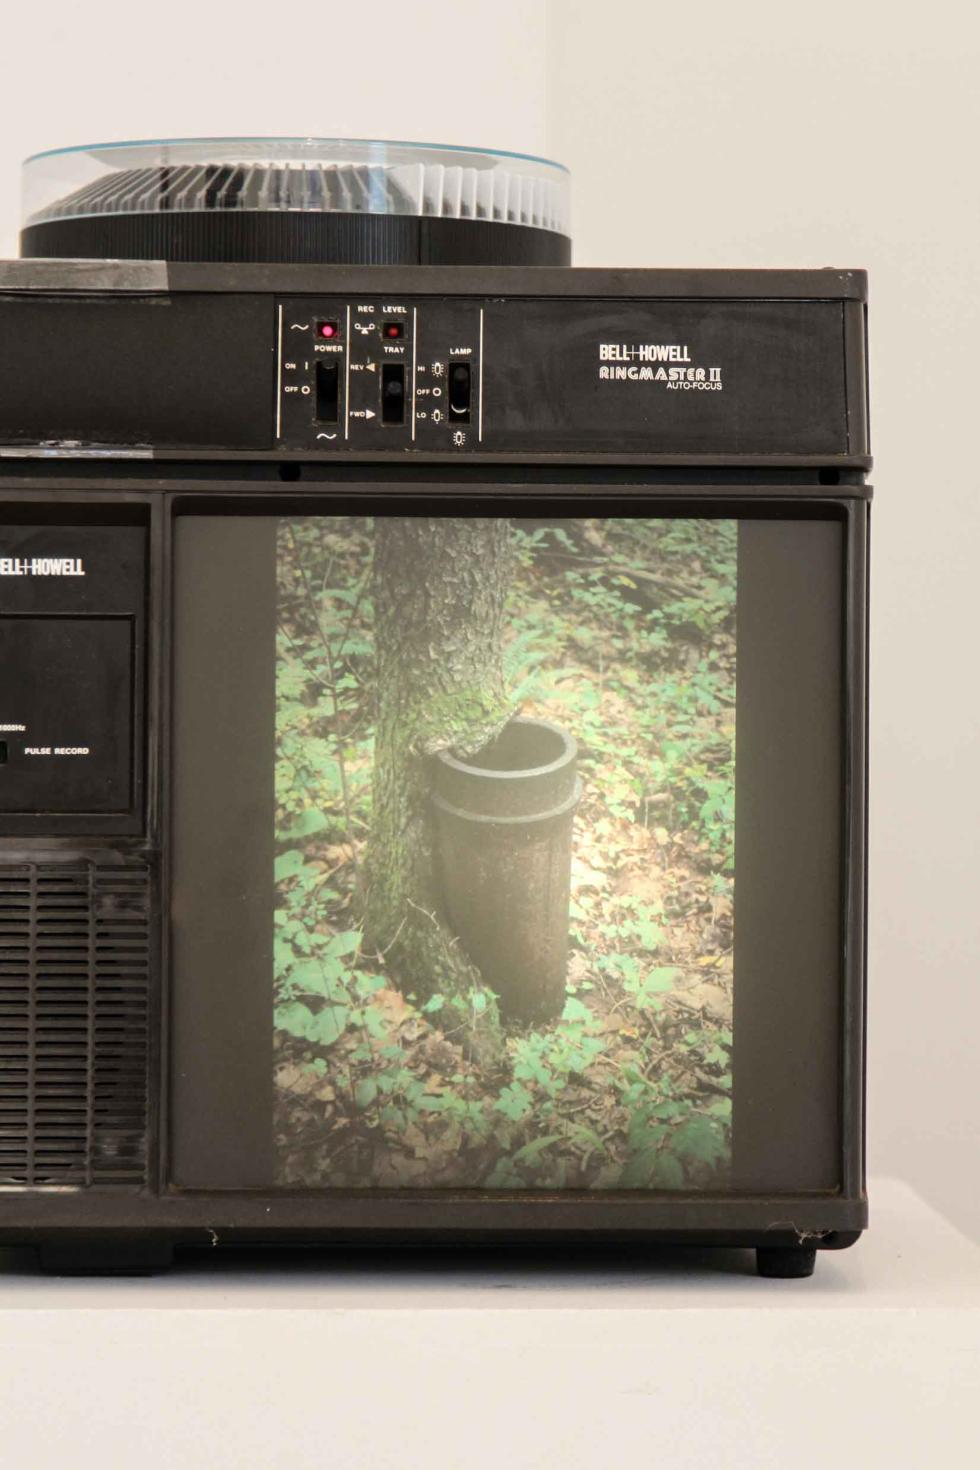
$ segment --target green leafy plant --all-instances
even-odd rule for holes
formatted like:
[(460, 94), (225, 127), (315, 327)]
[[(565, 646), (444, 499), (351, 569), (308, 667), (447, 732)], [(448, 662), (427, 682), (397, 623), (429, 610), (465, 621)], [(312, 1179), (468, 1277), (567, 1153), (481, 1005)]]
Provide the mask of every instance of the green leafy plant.
[(394, 990), (382, 955), (365, 953), (359, 918), (359, 856), (370, 817), (373, 740), (373, 612), (370, 592), (371, 522), (295, 518), (280, 527), (277, 671), (275, 1026), (281, 1147), (291, 1182), (480, 1184), (488, 1188), (705, 1188), (727, 1168), (731, 1119), (730, 938), (734, 859), (734, 742), (737, 525), (727, 520), (625, 518), (514, 526), (517, 571), (511, 604), (506, 670), (512, 704), (569, 727), (577, 740), (584, 793), (575, 818), (571, 946), (566, 1005), (554, 1024), (505, 1032), (501, 1053), (495, 996), (486, 986), (417, 1003), (409, 986)]

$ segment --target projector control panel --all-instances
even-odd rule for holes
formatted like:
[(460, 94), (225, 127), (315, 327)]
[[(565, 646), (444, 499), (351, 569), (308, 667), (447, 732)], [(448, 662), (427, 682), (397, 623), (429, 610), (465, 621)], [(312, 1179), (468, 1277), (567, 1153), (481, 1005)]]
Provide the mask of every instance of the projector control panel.
[(694, 302), (377, 296), (289, 298), (276, 301), (275, 446), (306, 457), (351, 454), (585, 453), (847, 453), (848, 433), (842, 313), (835, 303), (787, 301)]
[(343, 448), (461, 450), (483, 442), (482, 386), (485, 307), (480, 303), (428, 302), (422, 307), (399, 298), (376, 298), (368, 300), (283, 301), (277, 306), (277, 443), (291, 448), (316, 449)]
[[(542, 272), (542, 294), (530, 294), (535, 272), (514, 273), (525, 294), (445, 294), (399, 286), (395, 273), (366, 271), (363, 295), (345, 273), (323, 269), (323, 292), (225, 289), (104, 291), (0, 290), (0, 458), (185, 457), (190, 454), (279, 460), (457, 461), (467, 458), (654, 458), (668, 462), (771, 462), (773, 457), (818, 462), (868, 454), (864, 382), (863, 307), (861, 301), (796, 297), (618, 296), (610, 273), (608, 295), (544, 294), (561, 272)], [(810, 272), (799, 289), (822, 285), (822, 273)], [(30, 265), (39, 272), (44, 263), (22, 262), (13, 273), (15, 283)], [(416, 268), (411, 279), (440, 279)], [(183, 267), (192, 285), (198, 268)]]

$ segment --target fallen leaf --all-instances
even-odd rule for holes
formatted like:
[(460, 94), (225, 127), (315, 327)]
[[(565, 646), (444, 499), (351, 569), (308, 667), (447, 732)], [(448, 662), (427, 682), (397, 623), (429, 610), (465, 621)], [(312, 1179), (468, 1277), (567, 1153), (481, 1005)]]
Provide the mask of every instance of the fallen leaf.
[(284, 1090), (301, 1096), (314, 1092), (320, 1081), (318, 1075), (311, 1069), (296, 1064), (288, 1063), (280, 1067), (275, 1074), (275, 1085)]
[(382, 1011), (391, 1024), (397, 1025), (405, 1016), (408, 1009), (408, 1005), (403, 995), (398, 991), (391, 989), (382, 989), (372, 993), (370, 997), (370, 1004)]

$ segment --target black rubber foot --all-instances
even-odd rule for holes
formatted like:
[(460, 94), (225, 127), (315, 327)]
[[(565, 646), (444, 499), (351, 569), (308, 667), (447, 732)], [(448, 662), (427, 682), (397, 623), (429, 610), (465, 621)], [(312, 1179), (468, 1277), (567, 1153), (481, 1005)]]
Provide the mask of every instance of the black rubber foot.
[(155, 1274), (169, 1269), (173, 1263), (173, 1248), (172, 1243), (142, 1240), (110, 1240), (49, 1242), (38, 1245), (38, 1259), (41, 1270), (46, 1273), (60, 1275), (117, 1275), (138, 1276)]
[(790, 1279), (810, 1277), (814, 1271), (816, 1255), (816, 1249), (808, 1247), (759, 1247), (757, 1251), (757, 1269), (760, 1276), (770, 1278)]

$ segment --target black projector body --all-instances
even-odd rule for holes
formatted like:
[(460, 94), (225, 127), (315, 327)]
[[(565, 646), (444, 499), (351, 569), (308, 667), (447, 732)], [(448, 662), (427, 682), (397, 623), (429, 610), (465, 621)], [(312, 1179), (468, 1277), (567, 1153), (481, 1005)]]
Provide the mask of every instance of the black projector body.
[[(144, 236), (134, 215), (29, 226), (24, 243), (49, 254), (0, 266), (0, 1243), (37, 1245), (48, 1266), (135, 1270), (166, 1263), (176, 1245), (605, 1242), (753, 1246), (771, 1274), (807, 1274), (816, 1249), (850, 1245), (865, 1225), (863, 1123), (868, 444), (864, 275), (856, 271), (571, 270), (564, 235), (511, 221), (401, 219), (277, 213), (258, 246), (254, 221), (244, 232), (162, 211)], [(400, 632), (381, 548), (420, 545), (418, 581), (402, 555), (403, 636), (466, 538), (504, 524), (524, 549), (512, 616), (541, 588), (564, 618), (568, 593), (585, 619), (568, 688), (610, 699), (588, 630), (639, 650), (616, 677), (631, 721), (677, 688), (663, 673), (682, 644), (689, 680), (738, 645), (729, 698), (735, 797), (728, 867), (687, 839), (698, 817), (659, 776), (666, 737), (627, 760), (641, 806), (612, 809), (601, 721), (561, 716), (563, 745), (547, 746), (556, 710), (539, 691), (509, 729), (544, 728), (541, 757), (446, 747), (425, 840), (454, 854), (431, 919), (467, 957), (466, 1005), (497, 1017), (483, 1042), (439, 1007), (463, 1003), (397, 971), (401, 927), (372, 945), (357, 883), (377, 883), (383, 720)], [(732, 615), (710, 635), (670, 609), (706, 573), (702, 550), (624, 566), (621, 546), (674, 544), (681, 524), (696, 538), (731, 526)], [(681, 933), (703, 884), (731, 900), (731, 925), (709, 954), (686, 951)], [(648, 873), (691, 898), (642, 941), (637, 896)], [(92, 239), (140, 253), (154, 248), (228, 259), (57, 259)], [(290, 718), (316, 733), (320, 777), (293, 776)], [(635, 854), (583, 880), (593, 833)], [(336, 652), (344, 628), (363, 626), (375, 652)], [(363, 545), (366, 571), (330, 600), (334, 581)], [(342, 625), (308, 620), (310, 608), (347, 607)], [(595, 926), (616, 902), (626, 917), (611, 938)], [(730, 977), (706, 994), (699, 962)], [(430, 651), (435, 669), (454, 668), (452, 648)], [(411, 769), (423, 781), (437, 741)], [(559, 1074), (559, 1045), (579, 1048)]]

